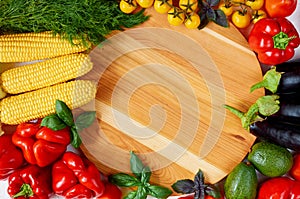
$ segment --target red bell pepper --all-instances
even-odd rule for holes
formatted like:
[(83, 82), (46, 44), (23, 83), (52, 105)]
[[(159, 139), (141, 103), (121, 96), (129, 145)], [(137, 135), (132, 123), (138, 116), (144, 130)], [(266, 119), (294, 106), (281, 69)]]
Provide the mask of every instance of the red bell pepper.
[(105, 188), (104, 184), (101, 179), (101, 175), (95, 165), (86, 159), (82, 158), (78, 155), (72, 152), (65, 152), (61, 160), (57, 161), (52, 168), (52, 185), (53, 189), (56, 194), (64, 196), (66, 198), (86, 198), (97, 197), (101, 196), (104, 192)]
[(8, 177), (10, 174), (24, 165), (25, 161), (23, 157), (22, 151), (17, 148), (12, 142), (12, 135), (10, 134), (5, 134), (1, 136), (0, 137), (0, 179), (4, 179)]
[(42, 199), (48, 199), (49, 197), (53, 192), (52, 193), (51, 182), (51, 167), (46, 167), (42, 168), (37, 166), (38, 165), (30, 165), (21, 170), (16, 171), (9, 176), (8, 181), (8, 187), (7, 191), (10, 196), (14, 198), (23, 199), (23, 198)]
[(59, 159), (66, 150), (67, 146), (70, 142), (70, 132), (68, 128), (65, 128), (61, 130), (55, 131), (50, 129), (46, 127), (40, 127), (40, 122), (33, 123), (27, 122), (29, 123), (23, 123), (18, 125), (16, 130), (13, 135), (12, 140), (15, 145), (22, 149), (24, 157), (27, 162), (31, 164), (36, 164), (41, 167), (47, 166)]
[(300, 154), (296, 154), (294, 157), (293, 165), (290, 171), (291, 176), (295, 179), (299, 181), (300, 181)]
[(258, 58), (261, 63), (269, 65), (276, 65), (282, 63), (291, 59), (294, 55), (294, 49), (298, 47), (300, 43), (299, 35), (293, 24), (285, 18), (265, 18), (258, 21), (253, 27), (249, 35), (248, 40), (250, 48), (257, 53)]
[(258, 196), (257, 199), (300, 199), (300, 182), (291, 179), (287, 177), (275, 177), (277, 178), (272, 178), (264, 182), (263, 183), (259, 190)]

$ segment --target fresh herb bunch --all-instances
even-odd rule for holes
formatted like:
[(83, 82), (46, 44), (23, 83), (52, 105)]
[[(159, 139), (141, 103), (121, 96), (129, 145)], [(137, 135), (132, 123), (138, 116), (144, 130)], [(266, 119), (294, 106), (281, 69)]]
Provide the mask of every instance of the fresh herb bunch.
[(120, 11), (117, 0), (0, 0), (0, 34), (34, 32), (52, 31), (73, 43), (74, 40), (78, 40), (82, 42), (82, 44), (87, 45), (87, 41), (91, 42), (92, 44), (97, 45), (109, 34), (114, 30), (121, 30), (124, 28), (129, 28), (144, 22), (149, 18), (145, 16), (143, 10), (134, 14), (128, 15)]
[(209, 195), (215, 198), (221, 198), (221, 195), (219, 189), (214, 185), (209, 184), (205, 184), (204, 180), (204, 176), (202, 171), (200, 169), (195, 176), (194, 179), (194, 180), (189, 179), (185, 179), (179, 180), (172, 185), (173, 190), (178, 193), (189, 194), (194, 193), (194, 199), (204, 199), (205, 197), (205, 195)]
[(198, 0), (198, 4), (200, 8), (199, 14), (201, 21), (201, 23), (198, 29), (202, 29), (203, 28), (211, 21), (223, 27), (229, 27), (229, 24), (226, 16), (222, 10), (216, 8), (217, 6), (220, 2), (220, 0), (208, 0), (202, 1), (204, 0)]
[(118, 186), (123, 187), (137, 187), (137, 191), (132, 191), (123, 199), (146, 199), (148, 194), (149, 195), (161, 199), (167, 198), (172, 192), (170, 189), (161, 186), (155, 185), (151, 185), (149, 182), (152, 173), (151, 172), (150, 168), (142, 163), (142, 162), (139, 158), (134, 152), (130, 152), (131, 155), (130, 160), (130, 165), (131, 170), (134, 175), (134, 176), (124, 173), (120, 173), (109, 176), (109, 178), (110, 182)]

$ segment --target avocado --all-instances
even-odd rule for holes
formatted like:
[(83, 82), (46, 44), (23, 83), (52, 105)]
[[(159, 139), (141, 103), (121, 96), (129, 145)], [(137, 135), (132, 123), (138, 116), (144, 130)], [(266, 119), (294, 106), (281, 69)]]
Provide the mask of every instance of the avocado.
[(266, 176), (270, 177), (274, 177), (281, 176), (288, 172), (291, 168), (293, 164), (293, 157), (291, 153), (285, 148), (269, 142), (264, 141), (256, 143), (252, 146), (252, 150), (251, 151), (248, 155), (248, 159), (256, 168), (259, 172)]
[(242, 162), (237, 165), (227, 177), (224, 184), (224, 188), (226, 199), (255, 199), (257, 191), (257, 187), (258, 183), (256, 172), (254, 166), (243, 162)]

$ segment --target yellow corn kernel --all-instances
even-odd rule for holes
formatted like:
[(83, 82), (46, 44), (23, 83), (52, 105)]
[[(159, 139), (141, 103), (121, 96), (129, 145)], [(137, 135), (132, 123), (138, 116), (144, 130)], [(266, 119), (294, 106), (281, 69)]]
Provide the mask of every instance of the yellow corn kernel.
[(35, 90), (73, 79), (83, 75), (90, 71), (92, 69), (93, 65), (90, 58), (87, 54), (80, 53), (78, 54), (72, 54), (54, 58), (43, 61), (18, 67), (8, 70), (1, 74), (2, 86), (5, 92), (12, 94), (17, 94), (30, 91)]
[(76, 80), (65, 83), (63, 83), (41, 89), (17, 95), (7, 97), (1, 100), (0, 105), (0, 111), (1, 109), (0, 118), (2, 123), (13, 125), (39, 118), (42, 118), (50, 114), (55, 113), (55, 102), (57, 99), (62, 101), (66, 103), (70, 109), (77, 108), (86, 104), (95, 98), (96, 92), (96, 85), (92, 82), (88, 80)]
[(62, 38), (58, 35), (54, 36), (51, 32), (44, 32), (40, 33), (30, 33), (14, 34), (0, 35), (0, 62), (26, 62), (48, 58), (51, 58), (64, 55), (80, 52), (87, 50), (87, 48), (82, 45), (73, 45), (68, 41)]

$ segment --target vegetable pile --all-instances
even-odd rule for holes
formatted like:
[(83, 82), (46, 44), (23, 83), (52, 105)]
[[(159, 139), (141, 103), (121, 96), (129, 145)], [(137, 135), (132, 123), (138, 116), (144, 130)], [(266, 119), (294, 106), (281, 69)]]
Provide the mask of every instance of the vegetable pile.
[[(300, 76), (299, 69), (294, 67), (296, 64), (299, 68), (299, 63), (285, 62), (275, 67), (271, 67), (265, 74), (262, 81), (257, 83), (250, 88), (251, 93), (257, 89), (263, 88), (266, 89), (266, 95), (258, 99), (245, 113), (227, 105), (225, 107), (240, 118), (243, 127), (258, 138), (257, 143), (253, 145), (245, 161), (249, 164), (253, 165), (260, 174), (269, 178), (263, 181), (259, 187), (256, 183), (249, 184), (236, 178), (241, 185), (249, 189), (257, 189), (260, 191), (254, 196), (249, 195), (245, 198), (257, 198), (261, 199), (278, 198), (296, 198), (300, 197), (299, 186), (299, 175), (300, 169), (299, 165), (300, 139), (300, 130), (299, 121), (300, 117), (299, 110), (299, 96)], [(238, 184), (227, 177), (226, 182), (234, 187)], [(226, 198), (231, 198), (232, 192), (225, 190)]]
[[(81, 140), (77, 131), (86, 128), (92, 124), (95, 118), (95, 111), (83, 112), (74, 120), (71, 111), (63, 101), (56, 100), (56, 114), (50, 115), (44, 118), (31, 121), (17, 125), (16, 129), (13, 134), (5, 134), (0, 137), (1, 154), (0, 175), (2, 181), (8, 178), (8, 187), (7, 192), (13, 198), (48, 198), (55, 194), (68, 198), (90, 198), (95, 197), (99, 198), (104, 197), (112, 197), (117, 199), (121, 198), (121, 190), (107, 181), (107, 179), (101, 173), (96, 166), (84, 157), (67, 150), (67, 145), (71, 144), (77, 148), (81, 145)], [(105, 190), (107, 186), (110, 190)]]
[[(86, 1), (72, 0), (65, 1), (41, 0), (36, 1), (14, 0), (5, 0), (0, 2), (0, 62), (16, 62), (41, 61), (1, 72), (0, 99), (1, 123), (17, 125), (13, 134), (1, 134), (0, 139), (0, 180), (8, 180), (9, 184), (7, 191), (12, 198), (48, 198), (55, 194), (68, 198), (79, 198), (120, 199), (124, 195), (119, 187), (131, 188), (124, 198), (129, 199), (144, 199), (149, 195), (159, 198), (166, 198), (174, 192), (190, 195), (181, 198), (211, 199), (222, 198), (224, 194), (227, 199), (248, 198), (268, 199), (279, 197), (285, 199), (300, 197), (300, 78), (299, 63), (286, 62), (294, 56), (294, 51), (300, 44), (299, 35), (292, 23), (285, 18), (293, 13), (298, 1), (256, 0), (181, 0), (177, 1), (167, 0), (90, 0)], [(72, 110), (88, 103), (95, 97), (96, 87), (94, 83), (88, 80), (74, 80), (92, 70), (93, 65), (87, 53), (89, 49), (103, 41), (112, 31), (135, 26), (147, 20), (149, 16), (144, 16), (144, 9), (152, 7), (160, 14), (166, 14), (166, 18), (171, 25), (178, 26), (183, 24), (190, 29), (203, 28), (211, 21), (227, 28), (230, 22), (240, 29), (250, 28), (249, 44), (261, 63), (272, 66), (263, 77), (263, 81), (259, 82), (251, 87), (251, 92), (262, 88), (266, 89), (266, 95), (259, 98), (245, 113), (226, 104), (225, 107), (240, 118), (243, 128), (258, 137), (244, 161), (237, 165), (234, 169), (224, 180), (224, 184), (205, 184), (205, 175), (200, 169), (193, 179), (182, 179), (172, 184), (173, 191), (165, 187), (150, 184), (151, 171), (133, 151), (131, 154), (130, 163), (132, 174), (122, 173), (104, 176), (91, 161), (66, 149), (70, 144), (77, 149), (81, 144), (80, 131), (94, 123), (96, 111), (86, 111), (74, 118)], [(258, 180), (259, 175), (265, 177), (262, 181)], [(75, 84), (77, 93), (73, 93)], [(27, 46), (19, 49), (19, 45)]]

